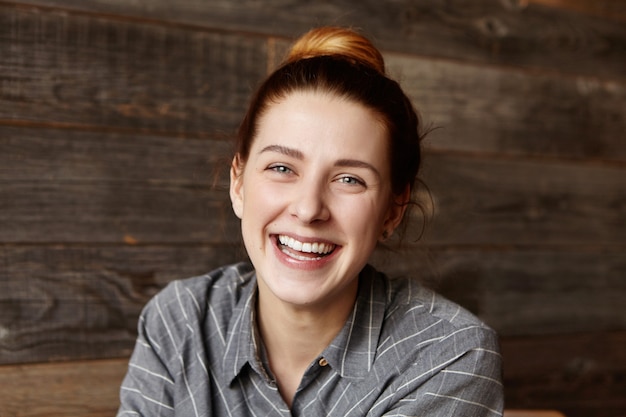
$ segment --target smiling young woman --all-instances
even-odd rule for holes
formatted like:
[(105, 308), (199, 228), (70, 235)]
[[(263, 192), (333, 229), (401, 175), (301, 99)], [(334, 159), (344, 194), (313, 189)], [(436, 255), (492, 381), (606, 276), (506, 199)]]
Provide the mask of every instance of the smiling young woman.
[(319, 28), (305, 34), (294, 46), (289, 57), (259, 88), (242, 123), (231, 168), (230, 196), (235, 214), (241, 219), (242, 236), (251, 262), (226, 266), (202, 276), (172, 283), (147, 305), (139, 321), (139, 336), (122, 389), (119, 414), (225, 416), (381, 416), (385, 415), (496, 416), (502, 413), (502, 387), (500, 379), (500, 357), (495, 333), (471, 314), (407, 278), (391, 280), (367, 264), (378, 242), (387, 238), (403, 220), (416, 180), (421, 159), (419, 118), (400, 86), (386, 75), (381, 54), (367, 39), (347, 28)]

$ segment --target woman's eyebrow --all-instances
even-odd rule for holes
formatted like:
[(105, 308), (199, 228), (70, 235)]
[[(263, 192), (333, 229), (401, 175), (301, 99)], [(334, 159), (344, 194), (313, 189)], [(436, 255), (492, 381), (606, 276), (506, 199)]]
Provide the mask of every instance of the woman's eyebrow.
[(372, 165), (366, 162), (360, 160), (348, 159), (341, 159), (335, 162), (335, 166), (339, 167), (343, 167), (362, 168), (372, 171), (379, 179), (381, 176), (380, 172)]
[(262, 149), (259, 153), (270, 152), (275, 152), (283, 154), (287, 156), (295, 158), (300, 160), (304, 159), (303, 153), (296, 149), (280, 145), (268, 145)]
[[(262, 149), (259, 153), (270, 152), (276, 152), (296, 159), (303, 160), (305, 155), (299, 150), (281, 145), (268, 145)], [(353, 159), (339, 159), (333, 164), (337, 167), (342, 167), (363, 168), (372, 171), (379, 179), (381, 176), (380, 172), (372, 165), (364, 161)]]

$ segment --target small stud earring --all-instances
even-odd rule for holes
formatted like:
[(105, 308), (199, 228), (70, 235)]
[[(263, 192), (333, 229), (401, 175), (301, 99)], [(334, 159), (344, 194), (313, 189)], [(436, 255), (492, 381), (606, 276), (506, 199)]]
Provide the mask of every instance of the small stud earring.
[(382, 234), (382, 238), (383, 240), (387, 240), (389, 236), (389, 232), (386, 230), (384, 230)]

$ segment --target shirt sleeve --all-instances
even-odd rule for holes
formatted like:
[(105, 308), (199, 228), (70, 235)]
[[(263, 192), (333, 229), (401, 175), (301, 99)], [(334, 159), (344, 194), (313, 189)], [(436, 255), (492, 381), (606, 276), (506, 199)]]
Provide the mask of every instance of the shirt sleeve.
[(138, 334), (127, 372), (120, 389), (120, 406), (117, 416), (174, 416), (174, 401), (176, 381), (172, 375), (171, 364), (168, 358), (175, 357), (175, 352), (172, 352), (172, 345), (163, 340), (162, 336), (168, 332), (167, 323), (159, 305), (158, 295), (146, 305), (139, 319), (138, 326)]
[(476, 336), (476, 346), (446, 358), (446, 353), (454, 350), (450, 343), (454, 344), (458, 341), (452, 340), (446, 345), (434, 347), (433, 352), (426, 355), (421, 362), (429, 365), (431, 375), (422, 383), (412, 386), (410, 391), (397, 400), (392, 407), (383, 416), (413, 416), (446, 417), (453, 416), (476, 417), (493, 417), (502, 416), (503, 406), (503, 390), (501, 370), (501, 357), (495, 333), (489, 329), (473, 329), (470, 333)]

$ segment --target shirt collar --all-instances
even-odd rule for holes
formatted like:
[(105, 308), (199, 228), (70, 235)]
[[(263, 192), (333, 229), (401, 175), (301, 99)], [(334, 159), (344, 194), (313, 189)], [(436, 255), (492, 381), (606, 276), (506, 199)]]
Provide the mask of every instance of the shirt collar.
[[(370, 371), (374, 361), (386, 307), (386, 281), (384, 275), (368, 265), (359, 274), (359, 290), (354, 309), (340, 332), (321, 355), (335, 371), (345, 378), (361, 379)], [(256, 277), (252, 276), (250, 282), (244, 288), (233, 312), (228, 333), (226, 350), (223, 361), (225, 375), (229, 375), (230, 384), (247, 364), (258, 373), (267, 377), (261, 358), (261, 342), (255, 322), (257, 292)]]
[(322, 354), (331, 367), (339, 373), (343, 378), (363, 379), (370, 371), (373, 365), (386, 308), (386, 280), (384, 275), (378, 272), (372, 267), (368, 265), (361, 272), (359, 278), (359, 291), (353, 311), (340, 332)]

